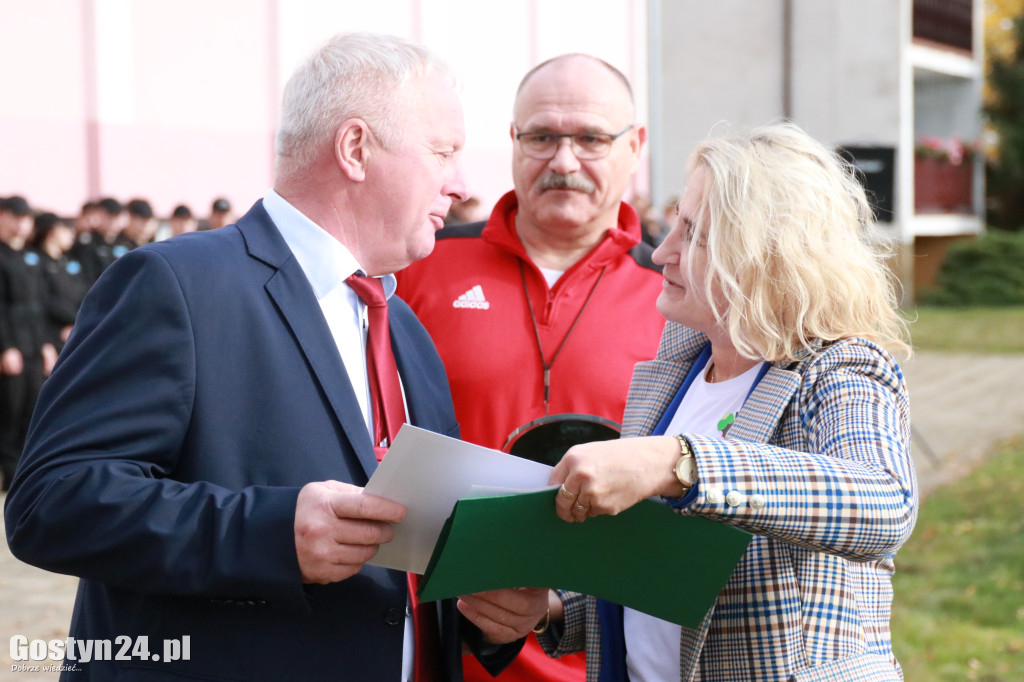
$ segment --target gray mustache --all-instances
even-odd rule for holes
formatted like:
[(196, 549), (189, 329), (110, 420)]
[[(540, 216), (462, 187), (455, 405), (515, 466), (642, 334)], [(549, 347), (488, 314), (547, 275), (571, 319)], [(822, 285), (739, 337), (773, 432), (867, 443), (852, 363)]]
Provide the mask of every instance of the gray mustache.
[(549, 173), (541, 178), (538, 184), (541, 191), (546, 191), (550, 189), (565, 189), (581, 191), (587, 194), (591, 194), (595, 189), (594, 183), (583, 177), (574, 173), (567, 174)]

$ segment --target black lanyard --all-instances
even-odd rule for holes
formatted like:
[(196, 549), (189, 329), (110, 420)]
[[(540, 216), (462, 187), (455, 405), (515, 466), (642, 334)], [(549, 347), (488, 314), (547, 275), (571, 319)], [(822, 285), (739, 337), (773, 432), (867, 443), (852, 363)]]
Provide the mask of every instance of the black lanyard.
[(549, 410), (550, 384), (550, 371), (564, 346), (590, 301), (608, 266), (604, 266), (601, 271), (569, 329), (556, 350), (550, 364), (546, 361), (534, 310), (530, 296), (525, 276), (525, 271), (522, 260), (518, 261), (524, 293), (528, 306), (543, 370), (544, 398), (544, 414), (548, 416)]

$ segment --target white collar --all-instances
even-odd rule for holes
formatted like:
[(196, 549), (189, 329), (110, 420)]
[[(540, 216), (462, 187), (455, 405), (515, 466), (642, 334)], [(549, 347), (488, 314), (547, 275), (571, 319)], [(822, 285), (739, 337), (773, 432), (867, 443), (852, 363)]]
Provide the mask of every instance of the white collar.
[[(339, 241), (303, 214), (271, 188), (263, 198), (263, 206), (281, 234), (309, 281), (318, 300), (322, 298), (356, 271), (365, 275), (364, 270), (350, 251)], [(381, 277), (385, 293), (388, 298), (394, 293), (397, 283), (393, 273)]]

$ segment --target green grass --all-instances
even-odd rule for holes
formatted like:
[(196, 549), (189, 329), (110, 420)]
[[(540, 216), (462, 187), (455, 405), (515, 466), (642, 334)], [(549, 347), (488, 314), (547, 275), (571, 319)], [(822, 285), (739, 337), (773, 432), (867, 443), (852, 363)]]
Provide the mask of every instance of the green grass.
[(923, 503), (913, 536), (897, 554), (894, 581), (895, 600), (892, 623), (894, 649), (909, 682), (939, 682), (969, 680), (985, 682), (1024, 681), (1024, 440), (1018, 439), (1002, 448), (991, 461), (961, 480), (936, 491)]
[(988, 308), (954, 308), (920, 307), (905, 312), (905, 316), (911, 321), (910, 329), (913, 346), (917, 350), (998, 354), (1024, 353), (1024, 307)]

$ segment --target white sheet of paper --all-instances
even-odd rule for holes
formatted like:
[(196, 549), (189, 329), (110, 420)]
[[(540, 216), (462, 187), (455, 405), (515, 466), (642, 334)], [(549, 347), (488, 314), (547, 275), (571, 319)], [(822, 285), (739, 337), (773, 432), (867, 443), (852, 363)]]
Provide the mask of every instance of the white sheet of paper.
[(425, 571), (440, 533), (457, 500), (466, 496), (482, 497), (546, 488), (552, 467), (404, 424), (363, 491), (403, 504), (408, 509), (405, 519), (395, 527), (394, 540), (381, 546), (379, 551), (368, 564), (421, 574)]

